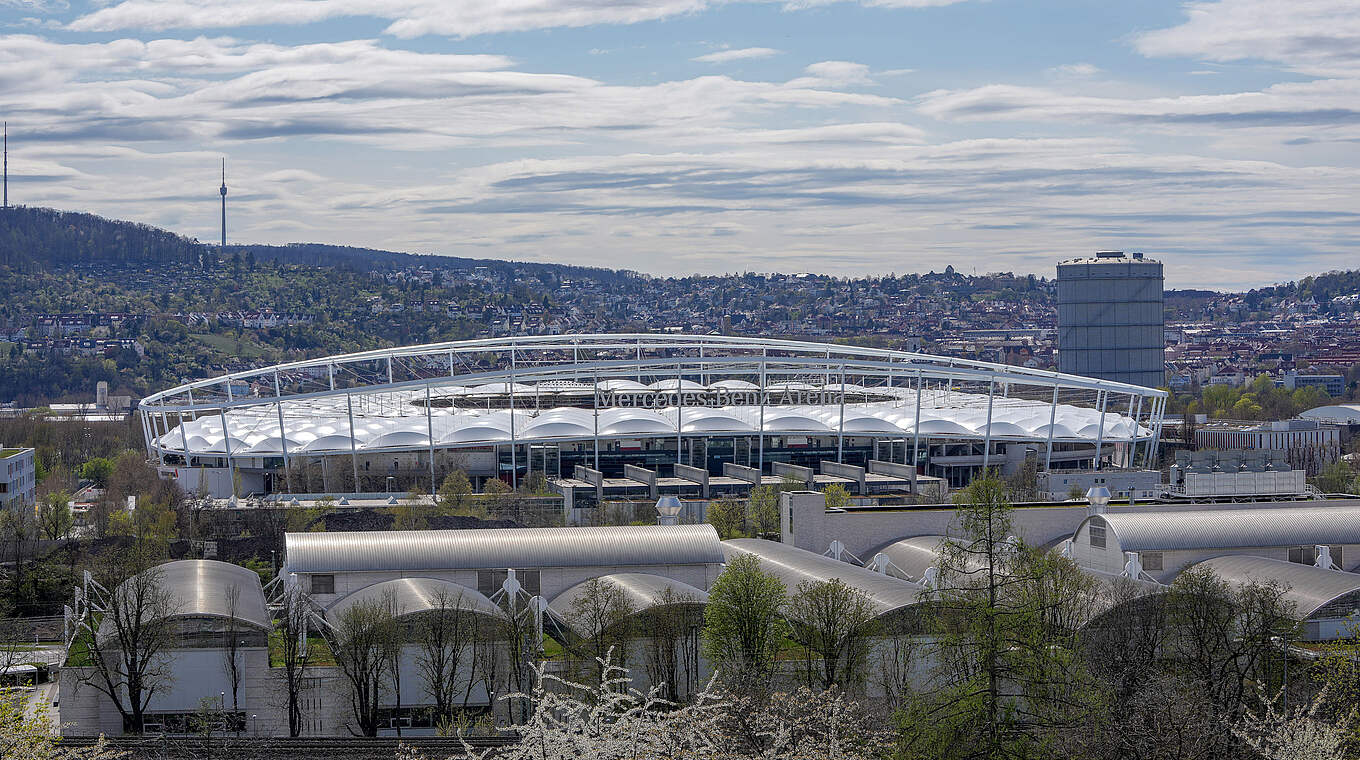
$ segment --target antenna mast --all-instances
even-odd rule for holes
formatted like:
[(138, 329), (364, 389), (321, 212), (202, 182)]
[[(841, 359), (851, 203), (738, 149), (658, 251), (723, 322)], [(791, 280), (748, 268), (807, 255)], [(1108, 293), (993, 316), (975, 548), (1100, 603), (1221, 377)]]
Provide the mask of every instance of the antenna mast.
[(7, 135), (7, 121), (5, 121), (3, 128), (3, 208), (8, 208), (8, 186)]
[(220, 188), (221, 202), (221, 237), (220, 252), (222, 257), (225, 258), (226, 230), (226, 204), (227, 188), (225, 184), (225, 157), (222, 160), (222, 183)]

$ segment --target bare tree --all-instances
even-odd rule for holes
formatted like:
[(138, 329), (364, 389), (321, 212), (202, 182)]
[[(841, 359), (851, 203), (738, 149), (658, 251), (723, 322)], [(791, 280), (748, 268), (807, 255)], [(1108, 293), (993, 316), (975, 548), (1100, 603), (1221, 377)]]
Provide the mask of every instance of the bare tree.
[(462, 592), (455, 594), (441, 588), (432, 598), (432, 608), (421, 615), (415, 626), (415, 634), (420, 647), (415, 662), (425, 684), (425, 691), (435, 703), (437, 719), (442, 720), (450, 719), (453, 715), (457, 697), (460, 691), (466, 692), (471, 687), (470, 676), (465, 686), (461, 670), (468, 664), (470, 648), (474, 645), (477, 621), (470, 608), (465, 604)]
[(634, 608), (624, 590), (610, 581), (600, 578), (594, 578), (584, 583), (569, 605), (568, 623), (581, 638), (569, 645), (570, 650), (593, 672), (597, 681), (603, 674), (603, 661), (611, 648), (620, 662), (627, 662), (627, 650), (630, 638), (629, 624)]
[(1296, 624), (1293, 605), (1285, 596), (1287, 587), (1271, 582), (1253, 582), (1236, 586), (1222, 579), (1207, 568), (1193, 568), (1178, 575), (1167, 594), (1167, 633), (1164, 643), (1168, 664), (1191, 683), (1203, 689), (1213, 703), (1231, 715), (1239, 715), (1244, 707), (1252, 682), (1264, 678), (1265, 665), (1278, 655), (1277, 637), (1290, 637)]
[(281, 639), (280, 645), (285, 685), (285, 698), (288, 717), (290, 738), (301, 735), (304, 721), (301, 696), (311, 662), (312, 652), (307, 640), (314, 612), (313, 605), (300, 588), (295, 585), (288, 587), (278, 599), (280, 609), (277, 626)]
[[(802, 581), (786, 606), (786, 615), (795, 623), (791, 626), (794, 639), (804, 646), (810, 655), (816, 655), (822, 665), (817, 675), (823, 690), (838, 684), (844, 688), (852, 688), (863, 679), (868, 656), (870, 638), (879, 631), (875, 623), (876, 611), (867, 594), (851, 587), (837, 577), (826, 581)], [(814, 664), (809, 655), (806, 670), (808, 685), (812, 687)]]
[(379, 705), (388, 681), (388, 670), (391, 664), (390, 649), (395, 627), (394, 604), (389, 594), (383, 598), (358, 601), (344, 610), (333, 628), (327, 632), (336, 663), (347, 682), (352, 713), (360, 736), (376, 736), (379, 726)]
[(668, 586), (654, 599), (651, 607), (638, 622), (638, 630), (644, 634), (641, 639), (647, 676), (652, 685), (661, 687), (663, 696), (677, 702), (686, 699), (693, 693), (698, 675), (699, 636), (703, 623), (702, 609), (697, 598), (690, 594), (678, 593)]
[[(541, 647), (541, 641), (535, 640), (537, 632), (533, 619), (524, 602), (520, 601), (517, 605), (506, 604), (492, 626), (493, 635), (502, 645), (505, 657), (505, 681), (512, 694), (528, 694), (533, 686), (534, 663)], [(532, 707), (525, 698), (506, 699), (511, 723), (521, 723), (531, 713)]]
[(223, 646), (222, 650), (224, 670), (230, 684), (233, 714), (239, 711), (239, 690), (242, 676), (241, 669), (240, 652), (242, 628), (237, 617), (240, 605), (241, 590), (237, 584), (232, 584), (224, 592), (226, 618), (223, 622)]
[(85, 637), (91, 668), (81, 679), (107, 696), (122, 716), (124, 731), (138, 733), (144, 730), (144, 712), (154, 694), (170, 685), (173, 680), (163, 653), (174, 643), (175, 631), (171, 617), (179, 606), (174, 593), (163, 584), (159, 568), (150, 568), (124, 579), (108, 594), (102, 613), (91, 617), (91, 632)]

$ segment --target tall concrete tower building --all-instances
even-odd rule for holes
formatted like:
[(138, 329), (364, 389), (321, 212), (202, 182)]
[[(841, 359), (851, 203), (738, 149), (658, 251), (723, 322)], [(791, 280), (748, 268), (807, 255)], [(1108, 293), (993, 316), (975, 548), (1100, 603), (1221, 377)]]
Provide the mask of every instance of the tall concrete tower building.
[(1093, 257), (1063, 261), (1057, 265), (1059, 370), (1063, 372), (1151, 387), (1161, 386), (1165, 383), (1164, 360), (1163, 265), (1138, 253), (1127, 255), (1121, 251), (1100, 251)]

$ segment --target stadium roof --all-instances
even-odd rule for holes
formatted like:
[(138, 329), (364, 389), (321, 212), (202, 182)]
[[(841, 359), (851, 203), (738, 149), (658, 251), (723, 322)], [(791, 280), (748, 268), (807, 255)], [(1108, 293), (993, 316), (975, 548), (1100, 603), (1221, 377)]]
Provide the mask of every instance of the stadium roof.
[(879, 617), (913, 605), (919, 601), (921, 592), (915, 587), (899, 579), (781, 543), (760, 539), (732, 539), (722, 543), (723, 550), (730, 558), (744, 552), (755, 555), (759, 560), (763, 570), (773, 574), (783, 582), (789, 595), (795, 593), (799, 584), (805, 581), (818, 582), (838, 578), (849, 586), (866, 593)]
[[(757, 434), (825, 434), (835, 431), (870, 437), (921, 435), (939, 438), (1035, 440), (1074, 442), (1149, 440), (1155, 437), (1165, 391), (1054, 372), (925, 354), (820, 343), (729, 336), (631, 335), (530, 336), (432, 344), (293, 362), (196, 382), (150, 395), (140, 404), (149, 445), (164, 453), (247, 456), (327, 455), (594, 439)], [(762, 395), (753, 380), (763, 380), (768, 395)], [(1112, 399), (1102, 412), (1095, 398)]]
[(1086, 518), (1078, 528), (1077, 533), (1091, 520), (1103, 520), (1114, 533), (1123, 551), (1204, 549), (1329, 544), (1360, 544), (1360, 506), (1328, 506), (1324, 507), (1276, 507), (1249, 509), (1105, 513)]
[[(512, 442), (569, 441), (621, 437), (675, 437), (678, 428), (686, 436), (746, 434), (826, 434), (840, 429), (842, 409), (838, 403), (803, 405), (767, 405), (762, 427), (760, 405), (599, 409), (565, 406), (521, 410), (435, 408), (426, 418), (423, 390), (388, 393), (384, 404), (370, 404), (355, 398), (354, 427), (350, 427), (348, 402), (344, 396), (282, 403), (284, 434), (280, 435), (279, 411), (271, 404), (235, 408), (226, 413), (232, 456), (316, 455), (430, 448), (450, 448)], [(997, 398), (989, 426), (985, 395), (924, 391), (918, 425), (913, 389), (880, 389), (894, 400), (845, 404), (845, 433), (851, 435), (910, 437), (919, 429), (922, 436), (974, 439), (989, 437), (999, 440), (1045, 440), (1051, 431), (1056, 442), (1116, 441), (1152, 435), (1152, 431), (1113, 409), (1106, 414), (1102, 433), (1099, 409), (1060, 404), (1051, 416), (1046, 401)], [(222, 415), (211, 415), (184, 421), (156, 438), (154, 444), (167, 450), (204, 454), (225, 453)], [(839, 393), (835, 383), (826, 390)]]
[(1253, 582), (1276, 582), (1286, 586), (1285, 598), (1294, 604), (1298, 619), (1307, 619), (1329, 604), (1360, 591), (1360, 574), (1321, 569), (1314, 566), (1255, 556), (1231, 555), (1209, 559), (1191, 566), (1208, 568), (1222, 579), (1238, 584)]
[(446, 594), (445, 608), (456, 608), (475, 613), (494, 616), (500, 614), (500, 607), (479, 592), (456, 583), (439, 579), (414, 577), (394, 579), (373, 584), (352, 593), (333, 603), (326, 611), (326, 617), (333, 623), (340, 620), (345, 611), (358, 604), (381, 601), (390, 598), (397, 616), (417, 614), (439, 608), (440, 593)]
[(286, 572), (321, 573), (356, 571), (392, 571), (409, 572), (426, 570), (531, 568), (600, 566), (605, 567), (649, 566), (673, 564), (718, 564), (724, 561), (721, 544), (712, 525), (541, 528), (311, 533), (286, 533)]

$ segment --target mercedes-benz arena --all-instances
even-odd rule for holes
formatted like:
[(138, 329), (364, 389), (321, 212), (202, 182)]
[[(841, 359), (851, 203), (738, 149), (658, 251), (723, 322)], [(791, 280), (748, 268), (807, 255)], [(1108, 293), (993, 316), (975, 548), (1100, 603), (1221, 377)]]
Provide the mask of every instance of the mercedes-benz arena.
[(570, 477), (577, 465), (615, 476), (630, 464), (670, 475), (679, 464), (721, 475), (727, 462), (769, 473), (776, 462), (815, 467), (824, 461), (864, 466), (871, 460), (907, 465), (960, 486), (981, 468), (1083, 469), (1153, 463), (1167, 394), (1161, 390), (1052, 372), (916, 353), (810, 342), (724, 336), (585, 334), (485, 339), (396, 348), (289, 363), (181, 385), (143, 399), (139, 411), (149, 455), (188, 491), (218, 496), (281, 493), (324, 494), (431, 491), (451, 472), (461, 469), (476, 481), (494, 476), (515, 483), (535, 472)]

